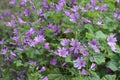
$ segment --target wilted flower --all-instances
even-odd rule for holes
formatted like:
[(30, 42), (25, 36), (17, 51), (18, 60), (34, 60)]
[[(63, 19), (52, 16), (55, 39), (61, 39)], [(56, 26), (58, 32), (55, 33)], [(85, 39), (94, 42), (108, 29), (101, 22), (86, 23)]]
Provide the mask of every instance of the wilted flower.
[(79, 69), (83, 69), (81, 68), (85, 67), (86, 63), (87, 62), (85, 62), (83, 57), (78, 57), (77, 59), (73, 61), (74, 63), (74, 67)]
[(62, 63), (62, 67), (63, 67), (67, 64), (66, 63), (67, 62)]
[(107, 39), (108, 42), (107, 43), (110, 47), (112, 51), (115, 51), (116, 49), (115, 44), (116, 46), (116, 41), (117, 41), (113, 34), (111, 34)]
[(93, 48), (95, 52), (99, 53), (100, 51), (98, 47), (99, 45), (99, 43), (94, 37), (91, 42), (90, 40), (88, 43), (89, 46)]

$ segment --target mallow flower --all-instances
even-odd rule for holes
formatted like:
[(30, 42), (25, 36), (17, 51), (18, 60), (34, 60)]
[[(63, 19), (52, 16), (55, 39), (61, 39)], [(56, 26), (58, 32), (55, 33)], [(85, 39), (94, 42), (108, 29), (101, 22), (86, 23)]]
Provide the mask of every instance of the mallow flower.
[(116, 46), (116, 41), (117, 41), (113, 34), (112, 34), (110, 35), (109, 35), (107, 39), (107, 43), (113, 52), (114, 51), (116, 50), (115, 44)]
[(68, 52), (67, 48), (63, 47), (62, 48), (58, 48), (57, 52), (54, 53), (60, 56), (65, 58), (67, 56)]
[(85, 67), (86, 63), (83, 57), (78, 57), (77, 59), (73, 61), (74, 63), (74, 67), (79, 69), (83, 69), (81, 68)]
[(99, 42), (94, 38), (93, 37), (92, 41), (89, 41), (88, 44), (91, 48), (92, 47), (95, 52), (99, 53), (100, 51), (98, 47), (99, 46)]

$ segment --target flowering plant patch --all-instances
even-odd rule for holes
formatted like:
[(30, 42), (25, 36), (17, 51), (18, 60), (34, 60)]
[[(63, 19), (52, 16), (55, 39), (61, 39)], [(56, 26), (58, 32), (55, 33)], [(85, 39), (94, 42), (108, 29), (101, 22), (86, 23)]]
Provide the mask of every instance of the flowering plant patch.
[(0, 78), (3, 80), (119, 80), (120, 78), (120, 28), (119, 24), (120, 18), (120, 10), (119, 3), (120, 5), (120, 0), (11, 0), (6, 2), (10, 8), (9, 11), (5, 11), (0, 13), (0, 20), (2, 23), (0, 26), (0, 59), (1, 57), (0, 66)]

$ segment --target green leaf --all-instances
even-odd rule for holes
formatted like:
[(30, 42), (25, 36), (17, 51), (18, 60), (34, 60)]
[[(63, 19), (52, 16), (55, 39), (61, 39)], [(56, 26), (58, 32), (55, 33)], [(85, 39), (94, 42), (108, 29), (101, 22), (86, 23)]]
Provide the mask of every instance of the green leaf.
[(71, 55), (67, 55), (65, 59), (65, 62), (71, 62)]
[(86, 24), (85, 27), (90, 33), (93, 33), (94, 28), (93, 27), (91, 24)]
[(116, 80), (116, 75), (104, 75), (106, 76), (101, 79), (102, 80)]
[(107, 65), (111, 70), (116, 71), (118, 70), (117, 63), (116, 61), (112, 60), (110, 62), (109, 61)]
[(91, 71), (91, 73), (90, 80), (100, 80), (100, 78), (95, 72)]
[(95, 59), (93, 61), (97, 63), (98, 64), (104, 63), (105, 61), (105, 56), (101, 53), (97, 54), (95, 54), (93, 55)]
[(18, 67), (23, 65), (21, 60), (18, 60), (14, 62), (16, 65)]
[(96, 38), (99, 39), (106, 39), (106, 35), (101, 31), (97, 31), (95, 34)]

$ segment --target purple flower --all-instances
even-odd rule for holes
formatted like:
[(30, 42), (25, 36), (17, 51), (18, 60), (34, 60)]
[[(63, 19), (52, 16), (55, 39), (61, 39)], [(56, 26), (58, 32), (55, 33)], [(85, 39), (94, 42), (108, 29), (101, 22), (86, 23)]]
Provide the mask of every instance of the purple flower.
[(87, 62), (85, 62), (83, 57), (78, 57), (77, 59), (73, 61), (74, 63), (74, 67), (79, 69), (83, 69), (81, 68), (85, 67), (86, 63)]
[(82, 73), (81, 71), (82, 75), (87, 75), (86, 70), (84, 69), (82, 69)]
[(67, 64), (66, 63), (67, 62), (62, 63), (62, 67), (63, 67)]
[(49, 43), (44, 43), (44, 48), (46, 49), (50, 49)]
[(3, 19), (3, 14), (0, 13), (0, 19)]
[(120, 0), (116, 0), (117, 4), (118, 2), (119, 4)]
[(30, 46), (34, 46), (35, 44), (35, 42), (31, 39), (28, 37), (24, 39), (24, 43), (29, 45)]
[(74, 54), (78, 54), (80, 50), (81, 47), (80, 42), (75, 41), (77, 40), (71, 39), (70, 46), (71, 44), (70, 51), (74, 51)]
[(63, 32), (66, 33), (70, 33), (72, 31), (69, 29), (67, 29)]
[(10, 16), (11, 14), (8, 10), (6, 13), (5, 11), (3, 15), (6, 17), (6, 16)]
[(113, 34), (111, 34), (107, 39), (107, 43), (110, 47), (112, 51), (115, 51), (116, 49), (115, 44), (116, 46), (116, 41), (117, 41)]
[(106, 4), (102, 4), (100, 8), (101, 11), (106, 10), (107, 10), (107, 5)]
[(76, 4), (77, 3), (76, 0), (70, 0), (70, 4)]
[(92, 69), (97, 65), (95, 63), (92, 63), (90, 68)]
[(64, 12), (66, 16), (70, 16), (70, 12), (66, 10), (65, 12), (64, 10)]
[(118, 11), (115, 11), (113, 15), (115, 19), (120, 19), (120, 10), (116, 10)]
[(14, 57), (18, 56), (15, 54), (17, 53), (15, 53), (12, 51), (10, 51), (10, 55)]
[(102, 26), (102, 24), (103, 26), (102, 21), (98, 21), (96, 24), (99, 26)]
[(18, 29), (16, 28), (14, 28), (13, 32), (16, 36), (18, 33)]
[(40, 72), (44, 72), (46, 69), (45, 65), (44, 67), (43, 65), (42, 68), (38, 71)]
[(79, 15), (76, 11), (76, 13), (72, 13), (69, 17), (70, 17), (70, 21), (74, 22), (78, 22), (77, 21), (79, 17)]
[(25, 24), (27, 22), (23, 21), (19, 16), (18, 18), (18, 22), (21, 24)]
[(91, 5), (94, 6), (96, 5), (96, 0), (90, 0)]
[(90, 40), (88, 43), (89, 46), (93, 48), (95, 52), (99, 53), (101, 51), (98, 49), (99, 43), (94, 37), (91, 42)]
[(47, 79), (49, 78), (45, 77), (41, 80), (49, 80)]
[(42, 2), (43, 8), (48, 8), (48, 4), (46, 0), (43, 0), (43, 4)]
[(43, 35), (37, 35), (34, 39), (34, 41), (36, 44), (45, 40)]
[(8, 49), (9, 48), (5, 47), (1, 50), (0, 54), (4, 54), (3, 55), (7, 53)]
[(33, 34), (34, 34), (35, 31), (34, 28), (29, 28), (31, 29), (26, 32), (26, 37), (28, 37)]
[(80, 51), (83, 56), (86, 56), (90, 54), (88, 52), (83, 49), (85, 48), (81, 48)]
[(71, 11), (76, 12), (80, 9), (80, 6), (73, 6), (75, 7), (71, 8)]
[(0, 42), (0, 44), (4, 44), (4, 40), (3, 38)]
[(67, 49), (63, 47), (64, 48), (58, 48), (58, 49), (56, 53), (58, 55), (65, 58), (66, 57), (68, 53)]
[(8, 3), (11, 5), (14, 5), (16, 2), (16, 0), (12, 0)]
[(53, 59), (50, 59), (50, 64), (55, 66), (57, 63), (56, 59), (55, 58), (51, 58)]
[(30, 8), (26, 8), (24, 12), (25, 16), (29, 16), (30, 14)]
[(11, 61), (10, 57), (9, 57), (5, 58), (6, 63), (7, 62), (10, 62)]
[(19, 39), (19, 37), (18, 36), (14, 36), (12, 39), (16, 41), (17, 43)]
[(29, 64), (36, 66), (39, 64), (35, 61), (31, 60), (29, 60)]
[(7, 26), (11, 27), (14, 26), (15, 22), (16, 21), (12, 19), (11, 21), (7, 23)]
[(69, 42), (69, 39), (64, 39), (59, 43), (63, 46), (67, 46)]
[(42, 16), (44, 16), (44, 11), (42, 10), (38, 10), (36, 11), (37, 15)]
[(56, 35), (60, 33), (60, 27), (61, 26), (57, 25), (48, 24), (48, 28), (49, 28), (54, 31), (54, 35)]
[(92, 22), (88, 19), (84, 19), (83, 22), (87, 23), (91, 23)]
[(62, 9), (63, 3), (59, 3), (57, 4), (56, 5), (56, 11), (61, 11), (63, 8)]
[(20, 3), (20, 7), (24, 7), (26, 4), (26, 2), (22, 1)]
[(65, 0), (59, 0), (59, 3), (65, 3), (67, 1)]

